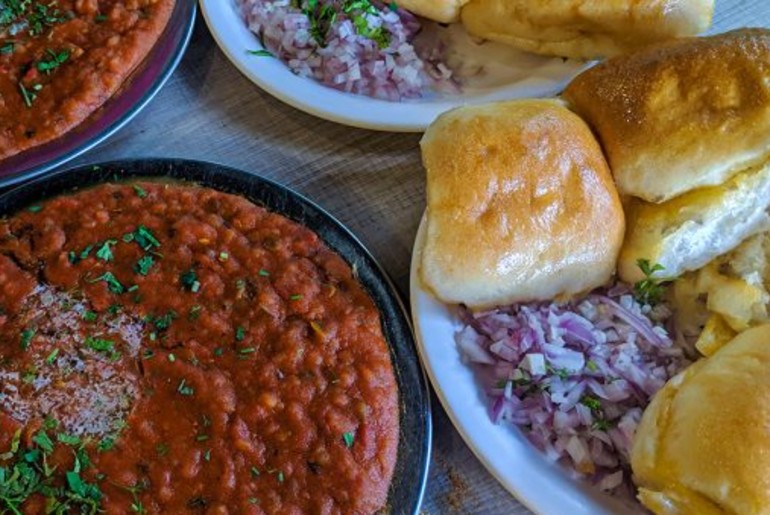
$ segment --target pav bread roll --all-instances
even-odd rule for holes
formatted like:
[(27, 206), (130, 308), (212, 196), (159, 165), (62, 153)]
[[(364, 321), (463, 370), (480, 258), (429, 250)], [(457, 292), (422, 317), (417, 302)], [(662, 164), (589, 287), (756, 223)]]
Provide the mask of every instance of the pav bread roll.
[(610, 172), (598, 144), (586, 124), (557, 100), (523, 100), (458, 108), (442, 115), (428, 128), (421, 142), (423, 162), (427, 172), (427, 207), (419, 271), (422, 282), (437, 298), (448, 303), (462, 303), (475, 308), (573, 295), (593, 289), (606, 283), (613, 273), (624, 230), (624, 215)]
[(460, 9), (470, 0), (399, 0), (397, 3), (398, 6), (420, 16), (442, 23), (453, 23), (459, 21), (460, 17)]
[(585, 58), (607, 57), (630, 51), (657, 42), (677, 37), (696, 35), (709, 27), (713, 11), (714, 0), (548, 0), (541, 1), (523, 0), (472, 0), (462, 9), (461, 18), (469, 33), (477, 37), (498, 41), (535, 53), (564, 57)]
[(582, 73), (569, 84), (563, 97), (594, 129), (605, 151), (621, 195), (635, 196), (651, 202), (662, 202), (697, 188), (721, 184), (736, 174), (770, 158), (770, 29), (745, 29), (710, 37), (685, 39), (609, 60)]
[(640, 488), (639, 499), (657, 515), (684, 514), (708, 515), (712, 514), (759, 515), (770, 514), (770, 476), (766, 472), (770, 467), (770, 372), (770, 325), (763, 325), (742, 333), (710, 357), (700, 360), (672, 379), (655, 396), (645, 411), (635, 435), (631, 455), (631, 462), (635, 481)]
[(628, 227), (618, 263), (618, 272), (622, 280), (633, 283), (644, 278), (637, 264), (638, 259), (645, 259), (664, 267), (655, 275), (662, 278), (676, 278), (688, 271), (699, 269), (717, 257), (732, 250), (748, 237), (770, 229), (770, 216), (767, 211), (770, 204), (770, 162), (738, 175), (722, 185), (693, 191), (662, 204), (652, 204), (641, 201), (633, 201), (627, 204), (627, 215)]

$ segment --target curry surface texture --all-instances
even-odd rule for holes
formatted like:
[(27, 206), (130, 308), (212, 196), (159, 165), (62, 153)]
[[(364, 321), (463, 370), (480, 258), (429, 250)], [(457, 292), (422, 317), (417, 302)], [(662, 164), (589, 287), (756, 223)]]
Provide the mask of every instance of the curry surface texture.
[[(372, 513), (384, 507), (397, 456), (399, 428), (398, 390), (378, 310), (349, 266), (310, 230), (239, 197), (194, 185), (142, 182), (104, 185), (48, 200), (0, 221), (0, 513), (14, 506), (23, 513), (43, 513), (45, 506), (67, 505), (75, 512), (146, 513)], [(37, 475), (25, 483), (27, 468)], [(16, 482), (9, 480), (21, 468)]]
[(167, 25), (175, 0), (2, 0), (0, 4), (0, 160), (54, 139), (77, 126), (104, 104), (125, 82), (131, 73), (147, 55)]

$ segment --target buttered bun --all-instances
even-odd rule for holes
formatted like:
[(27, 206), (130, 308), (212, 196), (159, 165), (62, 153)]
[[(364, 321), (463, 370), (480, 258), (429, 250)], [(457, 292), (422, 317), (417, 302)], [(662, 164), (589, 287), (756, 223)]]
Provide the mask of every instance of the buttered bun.
[(770, 206), (770, 163), (737, 175), (723, 185), (696, 190), (661, 204), (652, 204), (641, 201), (633, 201), (628, 204), (627, 213), (628, 228), (618, 264), (619, 277), (632, 284), (644, 277), (637, 265), (638, 259), (645, 259), (664, 266), (657, 276), (668, 278), (678, 277), (685, 272), (699, 269), (717, 257), (732, 250), (748, 237), (770, 229), (770, 216), (767, 211)]
[(606, 153), (621, 195), (635, 196), (650, 202), (662, 202), (697, 188), (721, 184), (743, 170), (766, 161), (770, 156), (770, 29), (745, 29), (710, 37), (685, 39), (609, 60), (579, 75), (565, 90), (564, 98), (589, 124), (597, 134)]
[(649, 44), (677, 37), (696, 35), (710, 26), (714, 0), (552, 0), (542, 1), (520, 0), (472, 0), (463, 8), (461, 18), (469, 33), (475, 36), (508, 44), (536, 53), (563, 57), (586, 58), (608, 57), (639, 48)]
[(711, 357), (702, 359), (671, 380), (656, 395), (646, 410), (634, 438), (631, 461), (636, 483), (640, 486), (639, 499), (657, 515), (690, 514), (726, 514), (757, 515), (770, 513), (770, 477), (766, 472), (770, 466), (770, 325), (764, 325), (742, 333)]
[(608, 167), (597, 142), (584, 122), (556, 100), (525, 100), (458, 108), (442, 115), (429, 127), (421, 142), (423, 162), (427, 171), (427, 202), (425, 236), (421, 252), (419, 272), (422, 281), (441, 301), (484, 307), (524, 301), (543, 300), (581, 293), (605, 284), (612, 277), (624, 230), (624, 216)]

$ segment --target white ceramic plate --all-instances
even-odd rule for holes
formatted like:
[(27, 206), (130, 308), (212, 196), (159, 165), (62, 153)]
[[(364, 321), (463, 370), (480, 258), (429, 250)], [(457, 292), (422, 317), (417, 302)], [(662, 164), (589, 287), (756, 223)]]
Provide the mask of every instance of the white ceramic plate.
[[(353, 126), (372, 129), (405, 132), (421, 132), (442, 112), (460, 105), (515, 98), (552, 96), (563, 89), (567, 82), (585, 67), (585, 63), (537, 56), (488, 42), (481, 45), (471, 43), (465, 34), (452, 29), (452, 46), (449, 50), (457, 61), (483, 63), (484, 73), (475, 75), (459, 95), (427, 95), (421, 99), (394, 103), (337, 91), (322, 85), (311, 79), (296, 76), (281, 62), (275, 58), (251, 55), (246, 52), (262, 48), (257, 37), (248, 30), (234, 0), (200, 0), (201, 9), (211, 32), (221, 49), (243, 74), (273, 96), (303, 111), (326, 119)], [(470, 75), (478, 65), (467, 64), (464, 72)]]
[(424, 217), (417, 235), (412, 259), (410, 283), (412, 314), (418, 350), (425, 368), (439, 399), (448, 415), (466, 443), (489, 471), (509, 491), (535, 513), (553, 515), (596, 515), (644, 513), (641, 507), (625, 505), (570, 477), (557, 466), (550, 463), (529, 443), (519, 430), (508, 424), (494, 425), (490, 419), (488, 405), (470, 367), (463, 362), (454, 341), (454, 333), (462, 327), (456, 315), (456, 307), (443, 304), (430, 295), (422, 285), (417, 272), (425, 224)]

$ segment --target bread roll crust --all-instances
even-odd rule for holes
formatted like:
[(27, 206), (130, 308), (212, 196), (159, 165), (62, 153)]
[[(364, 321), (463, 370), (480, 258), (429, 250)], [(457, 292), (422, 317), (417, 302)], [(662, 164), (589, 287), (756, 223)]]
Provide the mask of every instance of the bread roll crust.
[(656, 395), (644, 414), (635, 436), (631, 457), (635, 480), (640, 487), (640, 499), (657, 514), (705, 513), (757, 515), (770, 513), (770, 476), (764, 472), (770, 468), (770, 373), (770, 325), (764, 325), (742, 333), (711, 357), (699, 361), (674, 378)]
[(427, 201), (425, 239), (419, 270), (423, 284), (441, 300), (450, 303), (464, 303), (472, 307), (487, 307), (521, 301), (544, 300), (581, 293), (605, 284), (612, 276), (624, 230), (624, 215), (608, 168), (597, 142), (584, 122), (556, 100), (526, 100), (458, 108), (442, 115), (426, 132), (421, 143), (424, 164), (427, 171)]
[(461, 20), (471, 35), (512, 45), (535, 53), (565, 57), (584, 58), (608, 57), (633, 50), (649, 44), (677, 37), (695, 35), (705, 30), (710, 24), (713, 12), (714, 0), (548, 0), (542, 1), (520, 0), (473, 0), (462, 9)]
[(566, 88), (564, 98), (589, 124), (597, 134), (605, 151), (621, 194), (639, 197), (650, 202), (662, 202), (694, 189), (723, 183), (737, 173), (770, 158), (770, 29), (744, 29), (712, 37), (687, 39), (646, 49), (634, 54), (611, 59), (579, 75)]
[(410, 12), (441, 23), (453, 23), (459, 21), (460, 17), (460, 9), (470, 0), (401, 0), (397, 2), (398, 6), (405, 9)]

